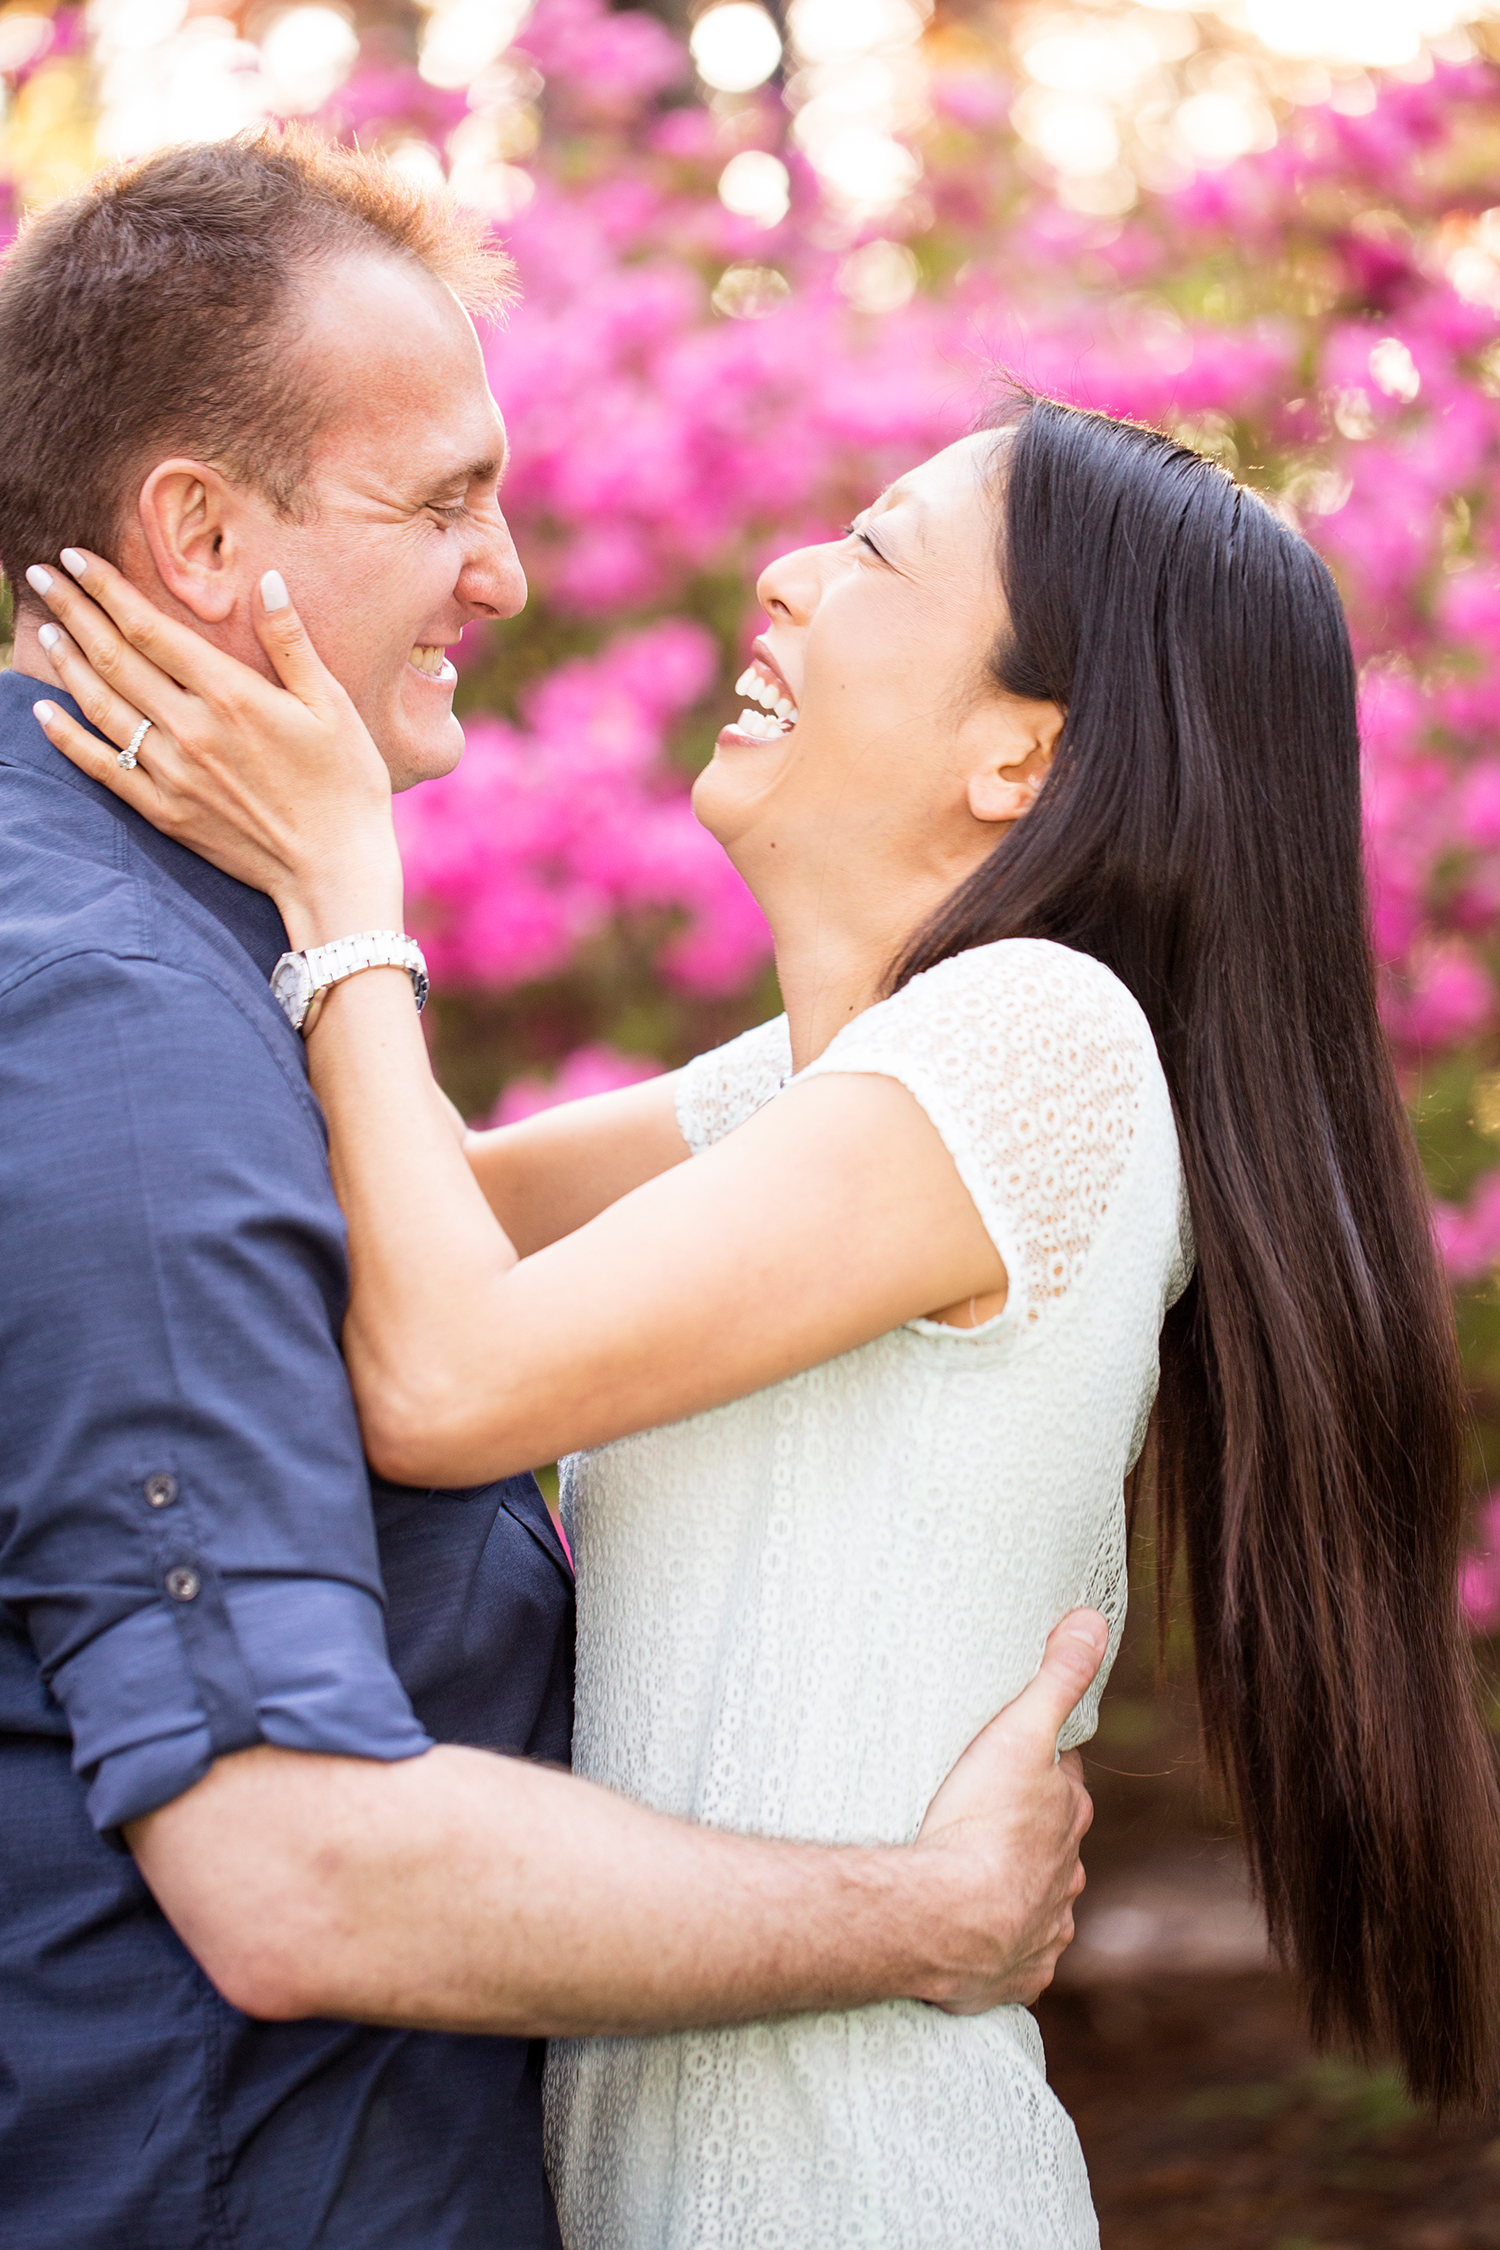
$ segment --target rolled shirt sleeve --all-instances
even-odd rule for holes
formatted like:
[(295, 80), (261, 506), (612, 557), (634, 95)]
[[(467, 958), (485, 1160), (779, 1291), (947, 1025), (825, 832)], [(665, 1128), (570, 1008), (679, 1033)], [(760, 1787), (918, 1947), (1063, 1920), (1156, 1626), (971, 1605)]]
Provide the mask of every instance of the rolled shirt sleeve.
[(337, 1344), (347, 1282), (343, 1226), (327, 1173), (321, 1117), (276, 1023), (206, 975), (151, 958), (89, 951), (42, 966), (0, 997), (0, 1227), (7, 1269), (0, 1314), (0, 1598), (29, 1634), (45, 1683), (66, 1713), (93, 1823), (108, 1832), (183, 1793), (223, 1754), (257, 1743), (391, 1760), (430, 1746), (387, 1656), (378, 1558), (358, 1428)]

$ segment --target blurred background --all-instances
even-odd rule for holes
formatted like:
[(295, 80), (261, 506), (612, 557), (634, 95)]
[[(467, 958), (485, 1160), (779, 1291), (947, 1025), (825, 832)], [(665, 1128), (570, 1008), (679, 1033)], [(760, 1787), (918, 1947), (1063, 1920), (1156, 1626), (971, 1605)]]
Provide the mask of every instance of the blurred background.
[[(755, 630), (755, 573), (780, 548), (833, 533), (894, 474), (963, 431), (1002, 365), (1056, 394), (1168, 426), (1264, 491), (1325, 552), (1344, 590), (1362, 671), (1369, 838), (1385, 1016), (1429, 1172), (1474, 1398), (1472, 1539), (1460, 1590), (1493, 1719), (1500, 1714), (1500, 744), (1500, 0), (1236, 0), (1198, 9), (1091, 0), (735, 0), (614, 10), (602, 0), (311, 0), (96, 0), (82, 8), (15, 0), (0, 8), (2, 233), (109, 159), (292, 115), (371, 148), (487, 213), (517, 260), (524, 298), (486, 348), (515, 451), (506, 504), (533, 586), (521, 619), (465, 637), (459, 695), (470, 747), (459, 773), (400, 806), (415, 912), (432, 960), (438, 1072), (467, 1115), (500, 1119), (670, 1067), (779, 1007), (764, 923), (687, 806)], [(1242, 1885), (1232, 1832), (1202, 1787), (1183, 1631), (1169, 1618), (1161, 1664), (1145, 1551), (1133, 1623), (1089, 1768), (1099, 1808), (1079, 1940), (1043, 2013), (1056, 2084), (1081, 2123), (1109, 2250), (1215, 2243), (1231, 2250), (1456, 2250), (1500, 2243), (1500, 2147), (1493, 2130), (1414, 2114), (1390, 2074), (1310, 2052)]]

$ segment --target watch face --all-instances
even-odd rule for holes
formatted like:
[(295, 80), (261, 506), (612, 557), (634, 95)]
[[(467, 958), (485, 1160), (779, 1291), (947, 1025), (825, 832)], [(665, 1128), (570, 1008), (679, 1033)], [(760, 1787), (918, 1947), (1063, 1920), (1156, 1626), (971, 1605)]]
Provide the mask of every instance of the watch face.
[(312, 972), (304, 954), (292, 952), (283, 955), (277, 963), (270, 980), (272, 993), (283, 1009), (294, 1028), (299, 1028), (312, 1000), (314, 988)]

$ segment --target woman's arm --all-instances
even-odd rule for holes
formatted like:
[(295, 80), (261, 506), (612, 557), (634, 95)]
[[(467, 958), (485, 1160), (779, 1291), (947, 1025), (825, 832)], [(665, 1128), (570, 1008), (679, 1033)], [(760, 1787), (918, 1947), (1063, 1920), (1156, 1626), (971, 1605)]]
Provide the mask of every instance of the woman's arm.
[(557, 1105), (516, 1124), (486, 1131), (466, 1129), (460, 1142), (477, 1185), (519, 1254), (524, 1258), (571, 1233), (629, 1191), (684, 1161), (689, 1153), (678, 1126), (675, 1108), (676, 1072), (613, 1091)]
[[(792, 1089), (690, 1165), (679, 1162), (523, 1262), (488, 1206), (436, 1097), (406, 974), (375, 968), (334, 987), (309, 1037), (309, 1065), (329, 1121), (334, 1179), (350, 1225), (351, 1295), (345, 1342), (368, 1448), (377, 1468), (405, 1482), (472, 1483), (746, 1394), (870, 1340), (914, 1315), (1007, 1288), (1005, 1269), (935, 1129), (904, 1087), (880, 1077), (823, 1078)], [(295, 948), (402, 922), (401, 880), (384, 768), (342, 689), (326, 672), (288, 606), (257, 623), (287, 694), (161, 616), (107, 566), (89, 559), (85, 576), (127, 639), (69, 585), (47, 592), (79, 643), (54, 644), (48, 660), (112, 743), (129, 741), (141, 711), (154, 718), (137, 773), (54, 707), (44, 720), (51, 740), (169, 833), (275, 898)]]
[(889, 1078), (835, 1076), (794, 1087), (711, 1150), (636, 1189), (555, 1244), (520, 1262), (427, 1097), (422, 1040), (404, 973), (373, 969), (332, 991), (308, 1043), (313, 1079), (329, 1121), (336, 1187), (350, 1223), (352, 1290), (344, 1344), (371, 1460), (399, 1482), (469, 1483), (713, 1406), (820, 1363), (934, 1307), (1005, 1288), (1004, 1268), (936, 1131), (909, 1093)]

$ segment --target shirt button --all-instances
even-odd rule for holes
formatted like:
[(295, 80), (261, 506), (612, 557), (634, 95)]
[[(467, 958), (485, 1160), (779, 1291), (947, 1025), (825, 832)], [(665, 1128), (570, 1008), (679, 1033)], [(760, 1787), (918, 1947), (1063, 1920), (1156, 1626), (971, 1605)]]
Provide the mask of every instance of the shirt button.
[(186, 1603), (195, 1599), (200, 1592), (201, 1582), (198, 1572), (187, 1566), (175, 1566), (166, 1573), (165, 1586), (168, 1593), (175, 1601)]
[(155, 1510), (169, 1506), (177, 1499), (178, 1487), (175, 1478), (168, 1473), (157, 1473), (145, 1480), (144, 1493), (148, 1504)]

